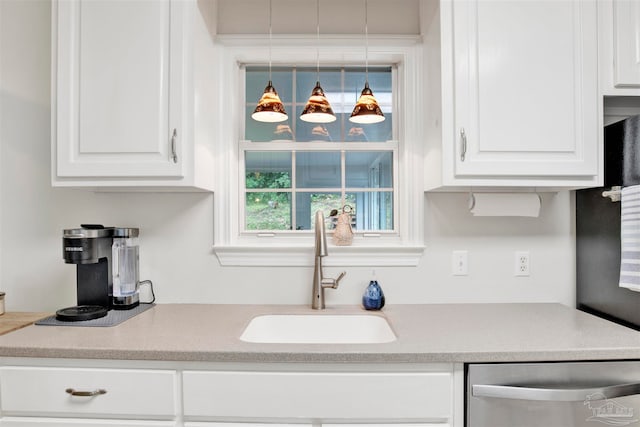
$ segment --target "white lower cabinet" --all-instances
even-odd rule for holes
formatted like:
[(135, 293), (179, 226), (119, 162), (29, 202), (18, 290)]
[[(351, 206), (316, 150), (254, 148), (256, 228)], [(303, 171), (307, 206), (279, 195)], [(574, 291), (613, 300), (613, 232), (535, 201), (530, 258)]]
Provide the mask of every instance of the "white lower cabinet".
[(204, 363), (72, 360), (59, 359), (0, 359), (0, 427), (112, 427), (300, 427), (462, 427), (463, 368), (456, 364), (311, 364)]

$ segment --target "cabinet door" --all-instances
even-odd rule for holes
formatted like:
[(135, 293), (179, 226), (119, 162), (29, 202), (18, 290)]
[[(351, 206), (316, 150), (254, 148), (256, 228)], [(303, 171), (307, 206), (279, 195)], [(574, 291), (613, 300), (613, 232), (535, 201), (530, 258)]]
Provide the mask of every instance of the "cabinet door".
[(471, 0), (452, 2), (453, 24), (454, 110), (454, 127), (450, 140), (454, 142), (455, 176), (556, 176), (595, 176), (598, 171), (597, 17), (595, 0), (525, 1)]
[[(311, 427), (311, 424), (298, 424), (276, 423), (231, 423), (209, 422), (186, 422), (184, 427)], [(450, 424), (438, 423), (403, 423), (399, 422), (392, 424), (386, 424), (374, 423), (370, 424), (354, 423), (345, 424), (319, 423), (315, 423), (315, 425), (320, 425), (323, 427), (448, 427)]]
[(640, 3), (636, 0), (613, 0), (613, 28), (614, 58), (613, 62), (614, 70), (614, 83), (615, 87), (640, 87)]
[(181, 41), (183, 11), (179, 1), (156, 0), (140, 1), (79, 0), (58, 2), (54, 8), (54, 63), (53, 68), (57, 99), (55, 120), (56, 172), (59, 177), (135, 177), (139, 176), (160, 177), (182, 177), (181, 155), (173, 155), (172, 147), (178, 150), (182, 135), (181, 110), (181, 91), (183, 48)]
[(452, 377), (449, 372), (389, 373), (361, 372), (356, 373), (340, 372), (302, 372), (184, 371), (183, 376), (184, 419), (225, 418), (286, 419), (369, 419), (380, 420), (411, 419), (429, 419), (445, 421), (450, 419), (452, 410)]
[(276, 422), (262, 423), (244, 422), (240, 423), (222, 422), (185, 422), (184, 426), (187, 427), (312, 427), (311, 422), (307, 424), (296, 424)]
[(7, 418), (0, 418), (0, 427), (176, 427), (176, 422), (156, 421), (119, 420), (96, 420), (74, 419), (37, 418), (29, 418), (9, 417)]

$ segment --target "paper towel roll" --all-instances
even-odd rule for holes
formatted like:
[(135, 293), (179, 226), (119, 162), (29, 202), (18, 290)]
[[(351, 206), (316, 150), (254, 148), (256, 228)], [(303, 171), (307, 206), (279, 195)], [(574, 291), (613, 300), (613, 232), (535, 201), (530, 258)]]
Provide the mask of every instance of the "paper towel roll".
[(532, 217), (538, 217), (540, 212), (541, 202), (540, 196), (536, 193), (475, 193), (470, 196), (469, 203), (469, 210), (475, 216), (509, 216)]

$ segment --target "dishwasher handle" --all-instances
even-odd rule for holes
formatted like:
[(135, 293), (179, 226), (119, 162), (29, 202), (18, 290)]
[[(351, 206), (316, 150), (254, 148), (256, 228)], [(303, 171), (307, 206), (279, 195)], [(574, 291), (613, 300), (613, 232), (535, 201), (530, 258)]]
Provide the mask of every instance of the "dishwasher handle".
[(629, 383), (600, 387), (573, 389), (528, 387), (524, 386), (494, 385), (472, 385), (472, 395), (475, 397), (482, 397), (506, 399), (515, 399), (539, 401), (574, 402), (581, 402), (603, 400), (640, 394), (640, 383)]

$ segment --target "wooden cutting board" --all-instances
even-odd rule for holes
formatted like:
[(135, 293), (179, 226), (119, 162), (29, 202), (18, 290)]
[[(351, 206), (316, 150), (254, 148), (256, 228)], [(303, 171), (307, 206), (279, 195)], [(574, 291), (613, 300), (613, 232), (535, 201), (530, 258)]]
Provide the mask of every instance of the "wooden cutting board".
[(41, 319), (50, 316), (50, 313), (36, 312), (6, 312), (0, 316), (0, 335), (28, 326)]

